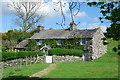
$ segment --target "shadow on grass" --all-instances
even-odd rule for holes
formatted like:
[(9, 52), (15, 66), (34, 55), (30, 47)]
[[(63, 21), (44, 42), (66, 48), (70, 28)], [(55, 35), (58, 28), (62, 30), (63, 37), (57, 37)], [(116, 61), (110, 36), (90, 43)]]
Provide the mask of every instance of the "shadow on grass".
[[(2, 78), (2, 80), (43, 80), (43, 78), (35, 77), (22, 76), (10, 76), (6, 78)], [(44, 79), (44, 80), (48, 80), (46, 79), (48, 78)]]
[(11, 76), (9, 77), (1, 79), (4, 80), (119, 80), (116, 78), (43, 78), (35, 77), (21, 76)]

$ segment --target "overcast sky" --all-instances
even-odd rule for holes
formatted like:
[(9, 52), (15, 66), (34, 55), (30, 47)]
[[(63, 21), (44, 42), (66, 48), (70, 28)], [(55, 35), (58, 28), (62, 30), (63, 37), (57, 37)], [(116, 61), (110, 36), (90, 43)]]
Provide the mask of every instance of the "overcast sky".
[[(81, 22), (80, 23), (77, 27), (79, 29), (90, 29), (98, 27), (101, 27), (102, 31), (104, 31), (105, 33), (106, 27), (109, 27), (110, 23), (101, 23), (99, 19), (100, 15), (101, 17), (102, 15), (100, 12), (99, 8), (93, 7), (86, 6), (88, 5), (85, 3), (81, 5), (80, 12), (78, 14), (75, 18), (75, 23)], [(41, 20), (40, 23), (41, 24), (45, 26), (45, 29), (53, 28), (54, 29), (64, 29), (61, 26), (56, 24), (56, 23), (60, 23), (62, 18), (60, 11), (58, 12), (57, 13), (54, 9), (58, 8), (58, 6), (53, 5), (53, 2), (57, 0), (47, 0), (47, 3), (46, 3), (44, 8), (41, 9), (43, 10), (39, 10), (42, 11), (45, 15), (46, 13), (46, 17)], [(6, 6), (7, 2), (0, 2), (1, 11), (3, 11), (0, 14), (0, 19), (1, 21), (0, 26), (2, 29), (2, 31), (0, 31), (1, 32), (6, 32), (11, 29), (18, 29), (21, 27), (16, 27), (16, 25), (14, 23), (15, 16), (11, 14), (11, 8), (9, 8)], [(68, 5), (66, 5), (66, 8), (65, 6), (64, 10), (66, 17), (66, 26), (64, 26), (64, 28), (68, 28), (66, 27), (70, 25), (69, 24), (71, 21)], [(67, 2), (70, 0), (65, 1), (65, 0), (62, 2)], [(41, 12), (38, 12), (38, 13), (39, 14)]]

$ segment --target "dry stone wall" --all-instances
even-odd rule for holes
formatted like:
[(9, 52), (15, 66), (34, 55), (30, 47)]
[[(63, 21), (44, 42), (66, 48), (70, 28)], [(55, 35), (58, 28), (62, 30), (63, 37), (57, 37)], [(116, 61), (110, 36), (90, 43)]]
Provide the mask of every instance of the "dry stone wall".
[[(24, 59), (21, 58), (13, 60), (3, 61), (5, 62), (0, 62), (0, 65), (3, 65), (5, 67), (9, 66), (22, 65), (27, 65), (37, 63), (45, 63), (46, 61), (46, 56), (45, 55), (43, 56), (31, 57), (27, 57)], [(52, 62), (56, 62), (69, 61), (82, 61), (83, 60), (82, 57), (74, 56), (68, 56), (70, 55), (64, 56), (57, 56), (53, 55), (52, 58)]]
[(83, 60), (82, 57), (74, 56), (68, 56), (70, 55), (64, 56), (54, 56), (56, 55), (52, 56), (53, 58), (53, 62), (57, 62), (70, 61), (82, 61)]
[(45, 62), (45, 56), (38, 56), (36, 57), (26, 57), (25, 59), (21, 58), (12, 60), (8, 60), (3, 62), (0, 62), (1, 65), (2, 63), (4, 67), (18, 65), (27, 65), (36, 63), (40, 62), (42, 62), (40, 63)]

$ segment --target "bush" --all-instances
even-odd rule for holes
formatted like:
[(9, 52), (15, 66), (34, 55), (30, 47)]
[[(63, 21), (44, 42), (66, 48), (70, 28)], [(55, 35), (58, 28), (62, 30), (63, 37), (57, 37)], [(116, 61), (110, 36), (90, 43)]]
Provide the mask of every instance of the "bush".
[(68, 55), (81, 56), (83, 56), (81, 55), (85, 52), (82, 50), (70, 49), (66, 49), (54, 48), (56, 49), (52, 49), (48, 50), (48, 54), (51, 55), (60, 55), (58, 56)]
[(106, 37), (102, 38), (103, 41), (104, 39), (104, 41), (108, 39), (104, 38)]
[(15, 52), (2, 52), (2, 60), (10, 60), (18, 58), (17, 57), (17, 53)]
[(117, 48), (115, 46), (113, 49), (114, 52), (117, 52)]
[(75, 49), (84, 50), (84, 47), (83, 46), (79, 46)]
[(47, 54), (45, 53), (32, 51), (25, 51), (23, 52), (3, 52), (2, 55), (2, 60), (5, 61), (6, 60), (10, 60), (20, 58), (25, 58), (27, 55), (27, 57), (32, 56), (33, 57), (34, 56), (38, 56), (36, 55), (41, 56)]
[(6, 47), (2, 47), (2, 52), (6, 52), (7, 50), (7, 48)]
[(118, 50), (120, 50), (120, 45), (118, 45)]
[(103, 44), (106, 45), (109, 43), (104, 41)]
[(120, 55), (120, 51), (118, 51), (118, 55)]

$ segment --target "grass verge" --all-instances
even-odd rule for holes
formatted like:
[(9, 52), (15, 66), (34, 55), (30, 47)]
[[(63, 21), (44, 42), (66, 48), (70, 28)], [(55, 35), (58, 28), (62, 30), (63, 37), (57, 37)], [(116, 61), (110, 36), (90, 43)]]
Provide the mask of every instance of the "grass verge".
[(28, 66), (23, 65), (22, 68), (18, 68), (19, 66), (8, 67), (4, 69), (3, 78), (5, 78), (11, 76), (31, 76), (31, 75), (40, 71), (44, 69), (50, 65), (46, 63), (35, 63), (37, 64), (27, 65)]

